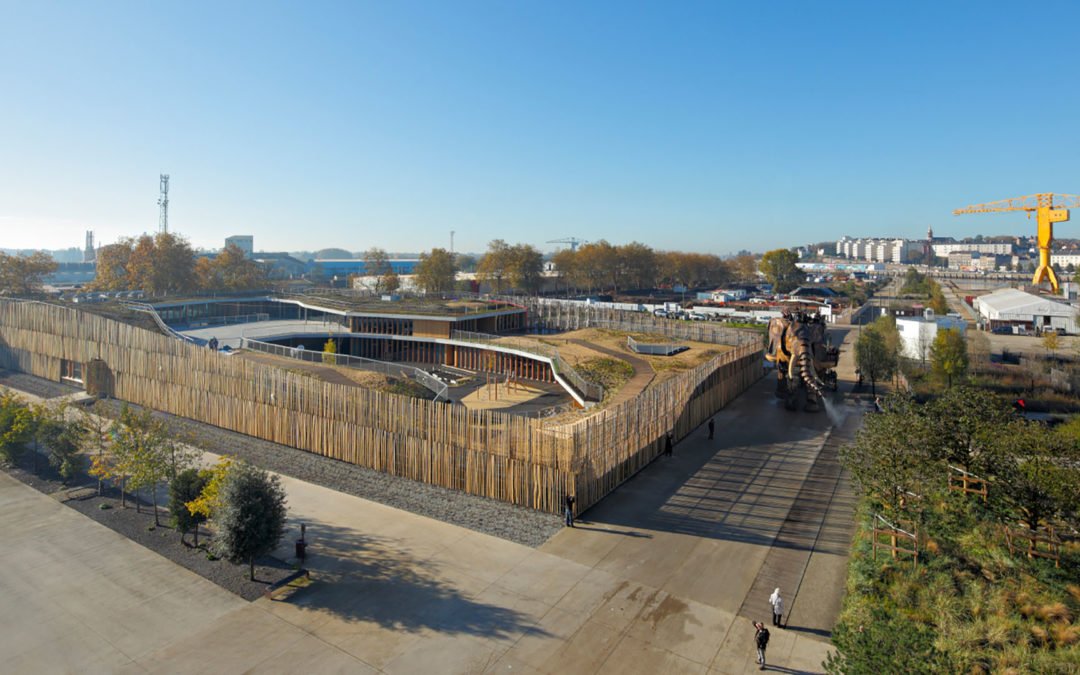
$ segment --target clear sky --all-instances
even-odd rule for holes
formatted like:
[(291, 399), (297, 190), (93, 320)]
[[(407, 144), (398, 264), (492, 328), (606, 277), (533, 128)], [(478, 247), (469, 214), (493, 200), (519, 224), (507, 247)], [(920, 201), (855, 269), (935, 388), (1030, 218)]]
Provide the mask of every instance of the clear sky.
[[(452, 229), (458, 251), (481, 251), (493, 237), (554, 249), (545, 241), (569, 236), (622, 243), (636, 239), (657, 248), (725, 253), (835, 239), (845, 234), (922, 237), (928, 224), (940, 235), (1035, 231), (1021, 215), (951, 216), (953, 207), (1044, 191), (1080, 193), (1076, 30), (1080, 3), (908, 2), (528, 2), (507, 0), (406, 2), (53, 2), (0, 0), (0, 247), (81, 247), (85, 229), (94, 229), (100, 243), (157, 229), (158, 173), (171, 173), (171, 228), (201, 247), (219, 247), (227, 234), (253, 234), (259, 250), (349, 249), (421, 250), (448, 245)], [(1080, 236), (1078, 223), (1058, 225), (1060, 236)]]

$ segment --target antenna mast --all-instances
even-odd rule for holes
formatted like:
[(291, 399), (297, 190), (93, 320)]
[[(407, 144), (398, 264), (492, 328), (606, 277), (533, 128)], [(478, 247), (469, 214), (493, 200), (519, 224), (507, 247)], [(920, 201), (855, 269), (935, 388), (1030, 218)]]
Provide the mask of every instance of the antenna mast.
[(159, 221), (159, 231), (162, 233), (168, 233), (168, 208), (169, 174), (160, 174), (160, 196), (158, 202), (160, 208)]

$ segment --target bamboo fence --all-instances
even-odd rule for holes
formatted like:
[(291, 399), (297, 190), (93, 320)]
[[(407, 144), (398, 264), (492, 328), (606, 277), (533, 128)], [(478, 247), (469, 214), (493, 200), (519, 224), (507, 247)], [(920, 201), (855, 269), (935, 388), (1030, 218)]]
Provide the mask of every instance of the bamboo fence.
[(93, 366), (94, 386), (121, 400), (395, 475), (558, 514), (567, 491), (576, 493), (578, 509), (588, 508), (660, 453), (663, 437), (670, 430), (680, 439), (762, 376), (760, 347), (750, 342), (720, 355), (617, 406), (566, 425), (495, 411), (481, 410), (319, 381), (275, 366), (232, 357), (93, 314), (45, 303), (0, 300), (0, 367), (59, 381), (65, 360)]

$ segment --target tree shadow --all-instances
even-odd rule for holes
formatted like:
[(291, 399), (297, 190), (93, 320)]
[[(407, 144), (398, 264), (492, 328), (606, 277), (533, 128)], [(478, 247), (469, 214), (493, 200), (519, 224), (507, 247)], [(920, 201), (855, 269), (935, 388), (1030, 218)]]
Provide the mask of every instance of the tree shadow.
[[(394, 539), (362, 533), (352, 529), (315, 520), (305, 521), (307, 550), (304, 567), (310, 570), (315, 583), (292, 594), (287, 601), (300, 608), (329, 613), (339, 620), (350, 623), (369, 622), (390, 630), (414, 633), (429, 630), (449, 635), (467, 635), (486, 638), (513, 638), (525, 633), (541, 636), (549, 636), (529, 615), (514, 609), (478, 601), (451, 581), (452, 573), (441, 578), (439, 565), (413, 554)], [(291, 548), (293, 541), (282, 542)], [(287, 537), (296, 535), (294, 528)]]

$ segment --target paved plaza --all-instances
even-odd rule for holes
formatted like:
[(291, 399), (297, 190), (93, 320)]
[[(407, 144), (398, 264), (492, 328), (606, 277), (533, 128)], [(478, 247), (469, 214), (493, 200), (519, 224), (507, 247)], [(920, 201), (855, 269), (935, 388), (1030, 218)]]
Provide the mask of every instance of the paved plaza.
[(83, 672), (620, 673), (755, 673), (752, 619), (769, 622), (768, 594), (779, 585), (790, 609), (787, 629), (774, 629), (767, 656), (779, 672), (817, 672), (829, 650), (828, 635), (840, 605), (852, 520), (852, 499), (834, 458), (840, 437), (850, 434), (858, 417), (841, 404), (835, 431), (828, 415), (787, 412), (771, 394), (772, 380), (764, 379), (716, 416), (716, 440), (707, 440), (704, 426), (675, 446), (674, 458), (661, 458), (583, 516), (578, 528), (563, 530), (537, 550), (283, 476), (293, 528), (278, 555), (289, 558), (297, 523), (307, 523), (313, 584), (282, 600), (248, 603), (8, 477), (0, 474), (0, 563), (7, 572), (0, 585), (8, 606), (0, 633), (0, 659), (4, 672)]

